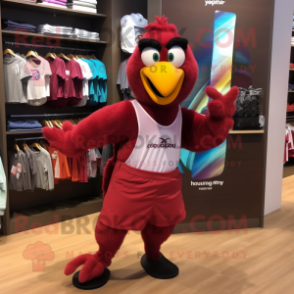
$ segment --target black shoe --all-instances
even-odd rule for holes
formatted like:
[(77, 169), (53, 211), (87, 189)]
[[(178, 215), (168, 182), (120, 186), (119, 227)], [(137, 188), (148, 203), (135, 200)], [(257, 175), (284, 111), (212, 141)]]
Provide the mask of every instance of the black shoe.
[(100, 276), (89, 281), (84, 283), (80, 283), (78, 279), (79, 275), (79, 272), (76, 272), (73, 277), (72, 281), (74, 286), (79, 289), (86, 290), (91, 290), (95, 289), (100, 288), (106, 284), (109, 280), (110, 276), (110, 272), (108, 268), (105, 268), (103, 274)]
[(163, 254), (162, 253), (160, 259), (155, 261), (151, 260), (148, 260), (145, 254), (144, 254), (141, 259), (141, 264), (144, 269), (146, 273), (155, 278), (160, 279), (168, 279), (176, 277), (179, 273), (179, 270), (177, 266), (167, 259), (165, 258)]

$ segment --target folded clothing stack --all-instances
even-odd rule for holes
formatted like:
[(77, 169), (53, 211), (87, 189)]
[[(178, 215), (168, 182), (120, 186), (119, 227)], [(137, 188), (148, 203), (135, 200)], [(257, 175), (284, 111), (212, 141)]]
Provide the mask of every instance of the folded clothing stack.
[(91, 32), (86, 30), (80, 29), (75, 28), (73, 31), (73, 37), (84, 39), (96, 40), (100, 40), (99, 35), (99, 33), (95, 32)]
[(261, 127), (260, 121), (259, 102), (260, 98), (262, 94), (262, 89), (253, 89), (251, 85), (248, 89), (243, 88), (239, 87), (239, 95), (236, 101), (236, 111), (234, 115), (234, 119), (235, 123), (234, 125), (234, 129), (257, 129)]
[(54, 6), (58, 7), (63, 6), (65, 9), (67, 0), (40, 0), (39, 2), (44, 5), (53, 6)]
[[(58, 26), (54, 26), (47, 24), (41, 24), (43, 25), (38, 25), (38, 33), (44, 34), (47, 35), (55, 35), (60, 36), (71, 37), (73, 33), (73, 29), (72, 27)], [(51, 1), (53, 0), (49, 0)]]
[(96, 4), (97, 6), (97, 1), (95, 0), (68, 0), (66, 6), (70, 9), (81, 11), (96, 13), (97, 13)]
[(36, 26), (27, 23), (17, 22), (9, 20), (4, 20), (3, 23), (3, 28), (4, 30), (17, 31), (23, 31), (31, 33), (35, 33), (36, 31)]
[(42, 130), (42, 125), (36, 120), (7, 120), (7, 131), (13, 132), (22, 131), (33, 131)]

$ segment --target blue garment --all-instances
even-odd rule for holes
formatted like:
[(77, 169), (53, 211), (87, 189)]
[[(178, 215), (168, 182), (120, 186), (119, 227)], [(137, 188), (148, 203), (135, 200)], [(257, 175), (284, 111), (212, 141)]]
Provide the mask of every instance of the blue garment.
[(36, 120), (7, 120), (7, 129), (11, 129), (9, 130), (16, 129), (31, 129), (42, 128), (42, 125)]
[(107, 101), (107, 74), (105, 66), (100, 60), (95, 60), (98, 68), (99, 80), (98, 85), (100, 94), (99, 101), (101, 103), (103, 103)]
[(107, 75), (105, 65), (99, 60), (94, 60), (96, 63), (98, 67), (97, 70), (98, 68), (99, 79), (107, 80)]
[(105, 66), (101, 61), (97, 59), (93, 59), (92, 61), (94, 62), (96, 66), (96, 70), (98, 74), (98, 79), (96, 85), (94, 82), (94, 87), (97, 87), (95, 99), (94, 101), (97, 103), (99, 102), (101, 103), (106, 102), (107, 98), (107, 84), (106, 86), (107, 75)]
[(90, 60), (93, 64), (95, 68), (95, 72), (96, 74), (93, 85), (94, 89), (94, 95), (92, 103), (93, 106), (98, 104), (99, 102), (100, 93), (99, 86), (99, 75), (100, 77), (99, 71), (99, 67), (97, 61), (99, 60), (91, 59)]
[(100, 95), (101, 93), (99, 102), (101, 103), (105, 103), (107, 100), (107, 81), (105, 80), (99, 79), (99, 83)]
[(94, 59), (80, 59), (86, 62), (89, 66), (93, 76), (91, 80), (89, 80), (89, 99), (87, 103), (87, 106), (95, 106), (99, 103), (106, 102), (107, 98), (107, 75), (105, 66), (100, 60)]
[(7, 131), (14, 132), (29, 131), (40, 131), (43, 129), (41, 128), (36, 128), (22, 129), (17, 129), (11, 128), (13, 129), (7, 128)]

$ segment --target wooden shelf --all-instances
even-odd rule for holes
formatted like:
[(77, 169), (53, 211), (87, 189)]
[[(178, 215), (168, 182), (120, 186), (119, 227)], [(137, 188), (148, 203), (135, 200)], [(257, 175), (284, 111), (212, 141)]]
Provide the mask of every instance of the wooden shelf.
[(263, 134), (264, 132), (264, 130), (233, 130), (229, 131), (229, 134)]
[(288, 91), (288, 93), (294, 93), (294, 91)]
[(290, 67), (289, 71), (294, 71), (294, 69), (291, 69)]
[(85, 17), (100, 18), (105, 18), (106, 16), (105, 14), (86, 12), (79, 11), (61, 7), (57, 7), (48, 5), (44, 5), (36, 3), (32, 3), (19, 0), (1, 0), (2, 6), (3, 7), (14, 8), (18, 7), (22, 9), (28, 9), (31, 11), (49, 11), (61, 14), (73, 15), (75, 17), (82, 17), (87, 18)]
[(2, 30), (2, 35), (13, 36), (17, 34), (21, 35), (20, 36), (24, 35), (32, 37), (41, 37), (45, 39), (45, 38), (58, 39), (64, 41), (71, 41), (87, 43), (93, 43), (106, 45), (108, 43), (104, 41), (89, 40), (77, 38), (64, 37), (52, 35), (47, 35), (35, 33), (31, 33), (23, 32), (16, 31)]
[(42, 134), (42, 133), (41, 129), (40, 131), (20, 131), (16, 132), (6, 131), (6, 135), (20, 135), (24, 134), (22, 135), (35, 134)]

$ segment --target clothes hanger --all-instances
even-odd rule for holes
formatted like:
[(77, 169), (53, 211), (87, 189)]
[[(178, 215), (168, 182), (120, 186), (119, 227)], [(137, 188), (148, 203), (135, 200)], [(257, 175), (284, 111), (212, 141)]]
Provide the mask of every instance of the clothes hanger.
[(20, 151), (20, 149), (18, 145), (16, 144), (14, 144), (13, 149), (17, 151)]
[(60, 128), (61, 130), (62, 128), (62, 123), (59, 119), (59, 118), (58, 116), (56, 121)]
[(50, 118), (50, 114), (49, 116), (49, 120), (48, 121), (50, 125), (51, 128), (55, 127), (54, 126)]
[(55, 47), (52, 54), (56, 57), (57, 56), (55, 52), (56, 48), (57, 47)]
[(33, 57), (37, 59), (38, 56), (35, 51), (31, 50), (26, 54), (26, 56), (24, 57), (28, 58), (29, 57)]
[(47, 151), (48, 151), (46, 146), (44, 142), (40, 142), (40, 146)]
[(51, 126), (47, 119), (47, 114), (46, 117), (42, 122), (42, 125), (45, 126), (52, 128), (51, 127)]
[(53, 120), (55, 121), (52, 121), (53, 125), (57, 127), (58, 129), (62, 129), (61, 128), (57, 121)]
[(75, 55), (72, 53), (71, 53), (67, 55), (68, 58), (73, 59), (75, 58)]
[(28, 147), (32, 148), (36, 148), (41, 151), (42, 149), (42, 148), (39, 144), (35, 142), (36, 143), (33, 143)]
[(53, 53), (51, 53), (51, 46), (50, 49), (48, 53), (46, 54), (45, 58), (49, 58), (49, 57), (53, 59), (55, 59), (55, 55), (54, 57)]
[(6, 48), (3, 53), (3, 57), (4, 56), (7, 54), (9, 54), (15, 57), (16, 55), (12, 49)]
[(93, 59), (97, 60), (96, 56), (93, 54), (92, 54), (89, 56)]
[(25, 143), (23, 143), (22, 146), (24, 150), (29, 149), (29, 146)]
[(39, 56), (38, 52), (37, 52), (35, 47), (34, 46), (34, 51), (37, 56)]
[[(58, 57), (68, 61), (70, 60), (67, 56), (63, 54), (61, 50), (61, 53), (60, 53), (57, 55)], [(63, 49), (62, 48), (62, 50), (63, 50)]]

